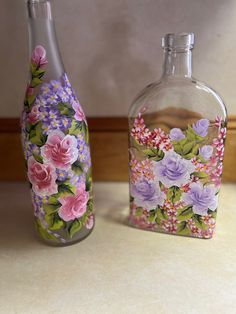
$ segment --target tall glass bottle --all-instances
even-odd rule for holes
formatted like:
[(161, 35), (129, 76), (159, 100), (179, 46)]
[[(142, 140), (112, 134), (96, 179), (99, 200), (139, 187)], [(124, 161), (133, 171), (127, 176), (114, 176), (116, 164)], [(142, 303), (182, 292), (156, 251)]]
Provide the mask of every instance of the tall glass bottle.
[(87, 124), (85, 116), (80, 104), (71, 86), (64, 68), (58, 47), (51, 10), (50, 0), (28, 0), (29, 35), (30, 43), (30, 77), (26, 92), (22, 117), (22, 141), (26, 161), (28, 178), (30, 183), (37, 231), (43, 240), (55, 245), (66, 245), (79, 241), (87, 236), (92, 230), (94, 223), (92, 193), (91, 164)]
[(224, 151), (224, 143), (226, 135), (226, 111), (224, 103), (217, 93), (208, 86), (192, 77), (192, 51), (194, 43), (194, 34), (189, 33), (181, 34), (167, 34), (162, 40), (162, 45), (164, 49), (164, 63), (163, 74), (159, 82), (151, 84), (142, 91), (131, 106), (129, 114), (130, 138), (130, 225), (143, 229), (202, 238), (211, 238), (213, 234), (218, 204), (218, 198), (221, 182), (222, 166)]

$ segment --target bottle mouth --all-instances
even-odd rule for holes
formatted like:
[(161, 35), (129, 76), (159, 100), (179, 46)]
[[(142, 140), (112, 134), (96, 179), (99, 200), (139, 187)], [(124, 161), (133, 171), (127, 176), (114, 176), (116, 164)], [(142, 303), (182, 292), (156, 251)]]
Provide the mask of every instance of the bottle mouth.
[(42, 4), (50, 2), (49, 0), (28, 0), (27, 3), (30, 4)]
[(169, 50), (186, 50), (193, 49), (194, 45), (194, 33), (176, 33), (178, 34), (173, 33), (169, 33), (162, 37), (162, 48)]

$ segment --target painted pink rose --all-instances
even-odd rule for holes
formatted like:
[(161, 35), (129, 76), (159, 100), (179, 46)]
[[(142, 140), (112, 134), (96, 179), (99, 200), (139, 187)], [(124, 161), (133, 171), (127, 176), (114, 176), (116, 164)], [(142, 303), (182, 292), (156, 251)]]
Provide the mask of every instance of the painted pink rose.
[(34, 124), (37, 122), (38, 122), (40, 116), (39, 105), (36, 105), (32, 107), (31, 111), (28, 115), (27, 120), (29, 123)]
[(89, 198), (89, 194), (85, 189), (85, 185), (84, 183), (80, 183), (77, 187), (75, 195), (69, 195), (62, 197), (59, 198), (59, 201), (62, 205), (59, 209), (58, 213), (61, 218), (65, 221), (70, 221), (83, 216), (86, 211), (87, 201), (88, 203)]
[(92, 213), (90, 216), (89, 214), (88, 220), (86, 222), (86, 228), (88, 229), (92, 229), (94, 225), (94, 217)]
[(80, 121), (84, 121), (85, 119), (85, 115), (83, 111), (79, 102), (78, 101), (74, 101), (76, 102), (73, 102), (72, 106), (75, 112), (75, 115), (74, 116), (76, 120)]
[(43, 196), (48, 196), (53, 194), (58, 193), (58, 188), (56, 183), (57, 175), (55, 169), (52, 165), (48, 164), (42, 164), (36, 161), (32, 155), (28, 160), (28, 176), (30, 183), (31, 181), (33, 191), (38, 195)]
[(49, 135), (46, 144), (41, 148), (41, 152), (44, 162), (52, 164), (56, 168), (64, 170), (68, 170), (74, 162), (78, 159), (78, 155), (77, 140), (75, 136), (71, 135), (65, 135), (62, 131), (58, 130), (53, 130)]
[(31, 59), (32, 63), (33, 63), (39, 66), (40, 67), (46, 65), (48, 62), (46, 58), (46, 51), (43, 46), (39, 45), (37, 46), (36, 46), (32, 53)]

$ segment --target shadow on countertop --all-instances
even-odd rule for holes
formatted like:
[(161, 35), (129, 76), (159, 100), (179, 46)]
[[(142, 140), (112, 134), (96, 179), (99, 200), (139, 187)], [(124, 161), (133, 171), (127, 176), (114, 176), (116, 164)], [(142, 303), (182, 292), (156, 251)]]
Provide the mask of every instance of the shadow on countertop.
[(30, 196), (29, 190), (27, 185), (28, 184), (24, 183), (0, 182), (1, 189), (1, 193), (0, 216), (1, 216), (0, 223), (0, 247), (2, 251), (3, 249), (26, 250), (27, 248), (34, 249), (38, 246), (42, 246), (36, 235), (34, 224), (33, 213)]

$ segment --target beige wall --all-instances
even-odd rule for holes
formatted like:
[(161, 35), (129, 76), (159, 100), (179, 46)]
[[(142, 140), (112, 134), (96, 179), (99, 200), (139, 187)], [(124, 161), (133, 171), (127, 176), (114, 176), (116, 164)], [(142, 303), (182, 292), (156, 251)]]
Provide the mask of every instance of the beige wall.
[[(59, 41), (65, 65), (74, 87), (78, 92), (86, 113), (90, 116), (113, 115), (126, 115), (130, 103), (137, 92), (147, 84), (161, 76), (162, 52), (160, 45), (160, 38), (164, 33), (172, 32), (193, 31), (196, 35), (196, 45), (194, 51), (194, 76), (207, 82), (217, 90), (223, 97), (228, 106), (229, 113), (236, 114), (236, 103), (235, 99), (236, 89), (235, 75), (236, 69), (236, 0), (106, 0), (54, 0), (54, 13)], [(1, 42), (0, 56), (1, 70), (0, 117), (11, 117), (18, 116), (21, 109), (27, 75), (27, 62), (28, 58), (26, 21), (24, 0), (0, 0), (0, 38)]]

